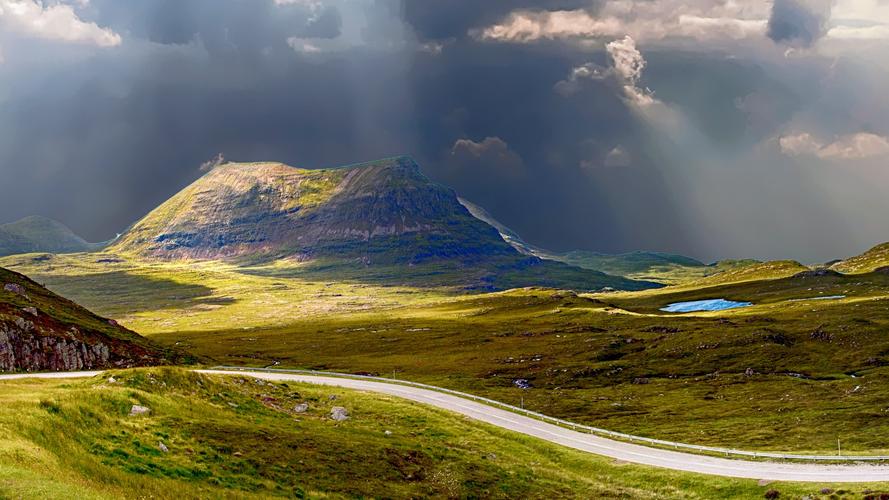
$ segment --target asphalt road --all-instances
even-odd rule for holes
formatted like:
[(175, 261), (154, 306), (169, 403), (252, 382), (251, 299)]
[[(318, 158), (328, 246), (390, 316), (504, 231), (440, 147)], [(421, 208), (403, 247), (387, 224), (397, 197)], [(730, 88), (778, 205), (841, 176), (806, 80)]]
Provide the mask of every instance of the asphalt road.
[[(889, 481), (889, 465), (858, 463), (836, 465), (812, 463), (781, 463), (739, 460), (698, 455), (642, 446), (578, 432), (463, 398), (426, 389), (375, 381), (299, 374), (214, 370), (199, 370), (200, 373), (210, 374), (248, 376), (266, 380), (311, 383), (390, 395), (447, 410), (499, 427), (575, 449), (625, 462), (682, 471), (727, 477), (763, 480), (826, 483), (847, 482), (878, 482)], [(0, 375), (0, 380), (35, 377), (44, 378), (92, 377), (100, 372), (77, 372), (18, 375)]]

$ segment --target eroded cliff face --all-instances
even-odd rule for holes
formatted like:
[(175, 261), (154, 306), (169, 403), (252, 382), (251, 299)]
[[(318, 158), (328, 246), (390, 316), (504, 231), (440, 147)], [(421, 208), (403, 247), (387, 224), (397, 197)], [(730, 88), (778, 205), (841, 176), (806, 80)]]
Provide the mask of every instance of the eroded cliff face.
[(0, 372), (67, 371), (158, 365), (174, 362), (179, 354), (168, 352), (112, 320), (101, 318), (72, 302), (56, 295), (24, 276), (0, 268)]
[(0, 371), (67, 371), (108, 367), (110, 355), (109, 347), (103, 343), (88, 344), (78, 339), (79, 331), (74, 327), (63, 333), (49, 332), (54, 335), (44, 335), (32, 321), (19, 317), (10, 323), (0, 323)]

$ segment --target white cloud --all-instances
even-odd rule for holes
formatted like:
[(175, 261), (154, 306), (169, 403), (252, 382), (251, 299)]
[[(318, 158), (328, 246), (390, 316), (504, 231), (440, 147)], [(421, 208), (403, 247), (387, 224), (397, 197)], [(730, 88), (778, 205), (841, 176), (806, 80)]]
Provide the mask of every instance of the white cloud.
[(471, 33), (478, 39), (504, 42), (527, 43), (541, 40), (614, 38), (629, 35), (638, 40), (661, 40), (667, 38), (691, 38), (699, 40), (724, 39), (739, 39), (764, 36), (767, 26), (771, 4), (770, 0), (752, 0), (741, 2), (731, 0), (716, 2), (708, 0), (663, 0), (642, 2), (633, 0), (610, 0), (594, 13), (584, 9), (561, 11), (516, 10), (511, 13), (498, 23)]
[(287, 39), (287, 45), (289, 45), (291, 49), (304, 54), (317, 54), (325, 51), (318, 45), (318, 40), (307, 38), (300, 38), (293, 36)]
[(605, 68), (593, 63), (588, 63), (574, 68), (567, 79), (559, 82), (554, 86), (555, 90), (565, 96), (570, 95), (578, 91), (583, 80), (602, 80), (613, 78), (619, 83), (625, 98), (629, 102), (637, 106), (644, 107), (657, 102), (651, 90), (639, 87), (639, 81), (646, 65), (646, 61), (636, 46), (635, 41), (631, 36), (625, 36), (624, 38), (610, 42), (605, 46), (610, 59), (611, 67)]
[(827, 38), (842, 40), (882, 40), (889, 39), (889, 25), (881, 25), (861, 26), (837, 26), (830, 29), (827, 34)]
[(800, 133), (792, 135), (783, 136), (778, 139), (779, 145), (783, 153), (792, 156), (813, 155), (817, 155), (818, 151), (824, 146), (809, 133)]
[(824, 160), (858, 160), (889, 156), (889, 138), (870, 133), (859, 133), (842, 136), (837, 138), (832, 142), (826, 144), (814, 137), (808, 133), (799, 133), (780, 137), (778, 141), (783, 153), (790, 156), (814, 156)]
[(605, 158), (604, 165), (607, 167), (621, 167), (630, 165), (631, 161), (631, 158), (628, 152), (621, 146), (617, 146), (608, 153)]
[(882, 40), (889, 39), (889, 2), (882, 0), (838, 0), (832, 10), (832, 26), (826, 36), (831, 39), (842, 40)]
[(486, 138), (479, 142), (468, 139), (460, 139), (456, 141), (451, 150), (451, 156), (458, 164), (467, 165), (480, 165), (486, 168), (494, 168), (503, 173), (517, 174), (524, 166), (522, 158), (502, 139), (495, 136)]
[(611, 42), (606, 45), (606, 49), (611, 58), (615, 72), (623, 82), (623, 88), (626, 98), (632, 103), (639, 106), (648, 106), (655, 102), (651, 90), (638, 87), (638, 83), (642, 75), (646, 62), (637, 48), (632, 37), (627, 36), (622, 39)]
[(614, 70), (611, 68), (605, 68), (595, 63), (590, 62), (574, 68), (568, 78), (557, 83), (554, 87), (557, 92), (565, 96), (573, 94), (580, 90), (582, 80), (604, 80), (614, 75)]
[(121, 44), (121, 36), (109, 29), (100, 27), (96, 23), (83, 21), (77, 15), (71, 5), (63, 4), (45, 4), (36, 0), (0, 0), (0, 25), (5, 30), (25, 36), (72, 43), (80, 43), (91, 44), (102, 47), (112, 47)]

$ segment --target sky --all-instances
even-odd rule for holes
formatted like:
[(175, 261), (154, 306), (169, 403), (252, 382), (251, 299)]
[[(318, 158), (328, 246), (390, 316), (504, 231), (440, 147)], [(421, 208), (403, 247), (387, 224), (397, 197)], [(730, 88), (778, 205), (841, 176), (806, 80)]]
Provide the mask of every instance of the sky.
[(609, 252), (648, 250), (675, 252), (710, 261), (724, 258), (797, 259), (809, 264), (854, 255), (889, 237), (889, 0), (260, 0), (0, 0), (0, 223), (35, 214), (57, 218), (91, 241), (108, 240), (202, 174), (200, 166), (222, 154), (229, 161), (279, 161), (304, 168), (322, 168), (405, 154), (413, 156), (429, 178), (450, 186), (536, 245), (559, 251), (579, 249)]

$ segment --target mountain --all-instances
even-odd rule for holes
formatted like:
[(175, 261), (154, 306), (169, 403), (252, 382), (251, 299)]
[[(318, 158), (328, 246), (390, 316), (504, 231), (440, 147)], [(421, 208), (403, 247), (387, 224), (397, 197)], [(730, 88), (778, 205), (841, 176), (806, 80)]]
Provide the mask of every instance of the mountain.
[(529, 244), (522, 239), (520, 235), (501, 223), (482, 207), (462, 198), (457, 199), (470, 213), (474, 217), (496, 228), (502, 239), (508, 243), (521, 253), (527, 255), (531, 255), (544, 258), (551, 253), (538, 247)]
[(733, 261), (727, 260), (707, 265), (695, 259), (681, 255), (658, 252), (641, 251), (619, 254), (610, 254), (580, 250), (563, 253), (554, 252), (531, 244), (522, 239), (517, 233), (497, 220), (483, 208), (467, 200), (460, 198), (460, 203), (464, 205), (473, 216), (496, 228), (503, 239), (521, 253), (538, 257), (542, 259), (561, 262), (574, 266), (597, 271), (611, 275), (621, 276), (638, 280), (648, 280), (664, 284), (678, 284), (692, 281), (756, 263), (751, 260)]
[(265, 262), (282, 259), (303, 263), (302, 272), (336, 273), (342, 279), (420, 282), (432, 280), (437, 284), (460, 284), (471, 288), (496, 289), (518, 286), (561, 286), (584, 290), (605, 288), (636, 289), (655, 286), (522, 255), (503, 239), (495, 228), (471, 215), (452, 190), (429, 181), (410, 157), (398, 157), (333, 169), (313, 170), (299, 169), (279, 163), (231, 163), (218, 166), (140, 220), (109, 247), (108, 251), (142, 258), (168, 260), (197, 259), (232, 259), (244, 262)]
[(76, 304), (53, 293), (23, 275), (0, 268), (0, 371), (61, 371), (112, 368), (166, 364), (176, 360), (183, 361), (183, 357), (159, 347), (135, 333), (122, 327), (111, 320), (103, 319)]
[(889, 243), (884, 243), (875, 247), (860, 255), (834, 263), (830, 268), (839, 272), (850, 274), (856, 274), (872, 272), (882, 268), (889, 267)]
[(52, 253), (72, 253), (90, 251), (98, 248), (102, 245), (89, 243), (77, 235), (62, 223), (48, 218), (37, 216), (31, 216), (12, 223), (0, 225), (0, 256), (39, 252)]

